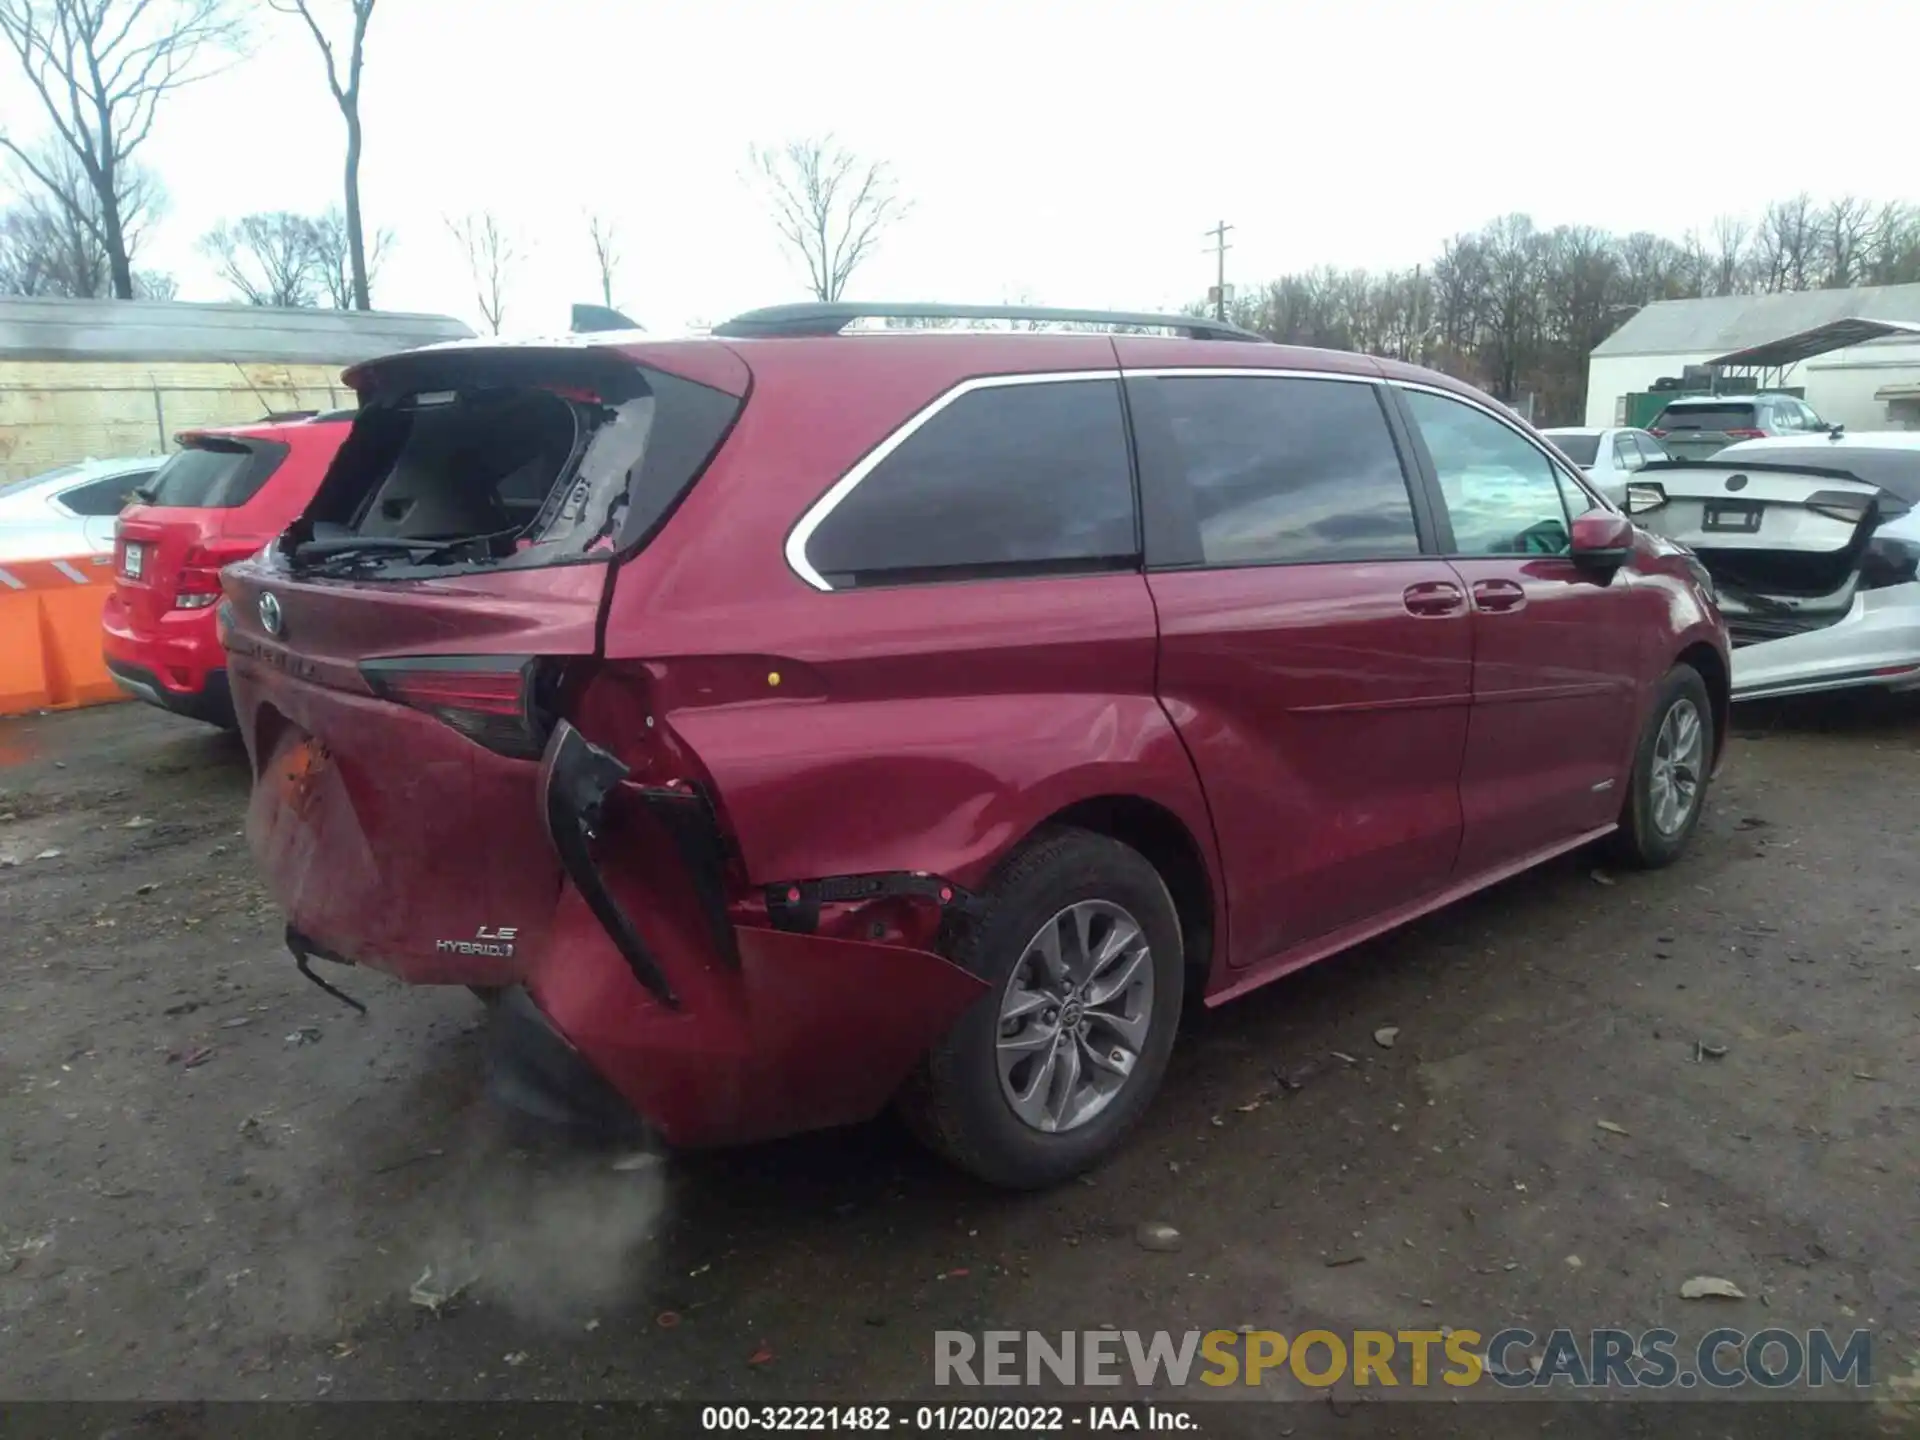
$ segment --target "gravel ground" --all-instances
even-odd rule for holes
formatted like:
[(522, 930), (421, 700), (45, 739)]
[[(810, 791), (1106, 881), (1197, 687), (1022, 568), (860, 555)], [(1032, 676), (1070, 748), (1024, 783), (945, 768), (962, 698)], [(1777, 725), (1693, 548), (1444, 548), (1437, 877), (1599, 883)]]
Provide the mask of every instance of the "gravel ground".
[[(935, 1329), (1196, 1328), (1675, 1327), (1871, 1329), (1877, 1379), (1920, 1384), (1920, 1151), (1913, 1141), (1920, 1054), (1920, 864), (1912, 844), (1920, 782), (1920, 708), (1827, 703), (1749, 713), (1690, 858), (1659, 875), (1608, 874), (1576, 855), (1190, 1023), (1163, 1094), (1126, 1151), (1086, 1181), (1037, 1197), (992, 1194), (925, 1158), (892, 1122), (736, 1152), (641, 1161), (521, 1129), (481, 1097), (481, 1007), (465, 992), (408, 991), (368, 975), (344, 981), (373, 1008), (360, 1019), (295, 973), (239, 836), (246, 762), (234, 740), (133, 704), (0, 723), (0, 1144), (0, 1399), (850, 1399), (931, 1395)], [(1678, 1287), (1698, 1273), (1733, 1279), (1747, 1300), (1690, 1303)], [(1142, 1249), (1143, 1221), (1175, 1226), (1178, 1250)], [(1891, 1433), (1885, 1406), (1856, 1413), (1861, 1433)], [(464, 1285), (437, 1313), (409, 1298)]]

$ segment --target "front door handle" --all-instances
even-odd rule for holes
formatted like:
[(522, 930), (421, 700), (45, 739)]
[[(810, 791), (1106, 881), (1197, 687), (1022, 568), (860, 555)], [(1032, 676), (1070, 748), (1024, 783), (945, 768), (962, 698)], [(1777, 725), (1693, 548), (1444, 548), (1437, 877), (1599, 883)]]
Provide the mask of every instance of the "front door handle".
[(1482, 612), (1495, 614), (1516, 611), (1524, 607), (1526, 603), (1525, 589), (1515, 581), (1500, 579), (1488, 579), (1474, 582), (1472, 591), (1475, 608)]
[(1406, 588), (1403, 594), (1403, 602), (1407, 611), (1415, 616), (1436, 617), (1457, 614), (1465, 610), (1466, 598), (1458, 585), (1445, 581), (1417, 583)]

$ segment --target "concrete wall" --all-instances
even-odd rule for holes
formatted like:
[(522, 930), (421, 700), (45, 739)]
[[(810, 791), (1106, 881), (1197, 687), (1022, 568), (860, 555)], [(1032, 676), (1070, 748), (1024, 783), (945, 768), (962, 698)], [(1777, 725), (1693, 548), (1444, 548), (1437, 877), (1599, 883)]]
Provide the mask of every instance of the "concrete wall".
[[(1883, 429), (1891, 426), (1886, 402), (1874, 400), (1875, 392), (1888, 385), (1920, 383), (1920, 343), (1881, 342), (1818, 356), (1791, 369), (1779, 382), (1784, 385), (1805, 387), (1807, 402), (1826, 419), (1856, 429)], [(1615, 405), (1621, 395), (1647, 389), (1657, 377), (1680, 375), (1687, 364), (1703, 364), (1719, 352), (1647, 356), (1594, 357), (1590, 360), (1586, 420), (1589, 426), (1609, 426), (1615, 423)]]
[(257, 422), (270, 411), (322, 410), (355, 404), (354, 393), (339, 382), (340, 366), (212, 363), (94, 363), (37, 361), (0, 361), (0, 479), (25, 478), (83, 458), (118, 458), (169, 453), (175, 433), (189, 428)]

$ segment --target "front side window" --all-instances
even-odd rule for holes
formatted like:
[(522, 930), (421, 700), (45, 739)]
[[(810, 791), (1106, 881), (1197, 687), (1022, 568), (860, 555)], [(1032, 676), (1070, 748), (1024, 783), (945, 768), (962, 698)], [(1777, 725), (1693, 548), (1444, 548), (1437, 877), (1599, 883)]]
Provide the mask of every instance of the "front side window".
[(1430, 453), (1453, 530), (1455, 555), (1559, 555), (1569, 551), (1570, 535), (1560, 476), (1545, 454), (1514, 430), (1473, 406), (1431, 392), (1406, 390), (1403, 396)]
[(1201, 563), (1214, 566), (1341, 561), (1418, 555), (1420, 546), (1404, 472), (1373, 385), (1284, 377), (1176, 377), (1157, 380), (1198, 532)]
[(827, 515), (805, 545), (807, 562), (833, 587), (1109, 570), (1137, 566), (1139, 543), (1126, 434), (1116, 379), (994, 385), (964, 393), (938, 411), (885, 457)]

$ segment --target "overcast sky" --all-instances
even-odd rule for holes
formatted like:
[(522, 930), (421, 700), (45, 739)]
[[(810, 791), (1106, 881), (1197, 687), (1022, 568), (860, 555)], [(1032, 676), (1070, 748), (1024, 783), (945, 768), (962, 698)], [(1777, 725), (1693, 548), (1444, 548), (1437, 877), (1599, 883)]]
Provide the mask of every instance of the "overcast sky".
[[(564, 329), (569, 301), (598, 298), (584, 212), (596, 208), (619, 224), (623, 257), (616, 300), (641, 323), (668, 330), (805, 293), (744, 173), (749, 144), (833, 132), (850, 148), (889, 161), (913, 206), (851, 285), (854, 296), (1167, 308), (1202, 295), (1213, 274), (1204, 231), (1221, 218), (1233, 224), (1228, 278), (1245, 285), (1303, 266), (1405, 266), (1430, 258), (1445, 237), (1505, 212), (1674, 235), (1797, 190), (1920, 200), (1911, 73), (1920, 21), (1909, 0), (1690, 0), (1340, 0), (1023, 0), (696, 0), (379, 0), (368, 44), (364, 189), (368, 219), (398, 236), (375, 290), (376, 306), (479, 317), (444, 215), (491, 208), (513, 229), (523, 255), (509, 292), (508, 329)], [(310, 39), (296, 21), (244, 0), (256, 14), (250, 57), (168, 102), (143, 158), (164, 177), (173, 204), (140, 262), (178, 275), (183, 299), (229, 299), (193, 244), (216, 221), (259, 209), (319, 210), (337, 201), (343, 133)], [(0, 80), (1, 114), (28, 133), (39, 120), (11, 74)], [(1660, 157), (1677, 149), (1719, 157), (1674, 165)]]

